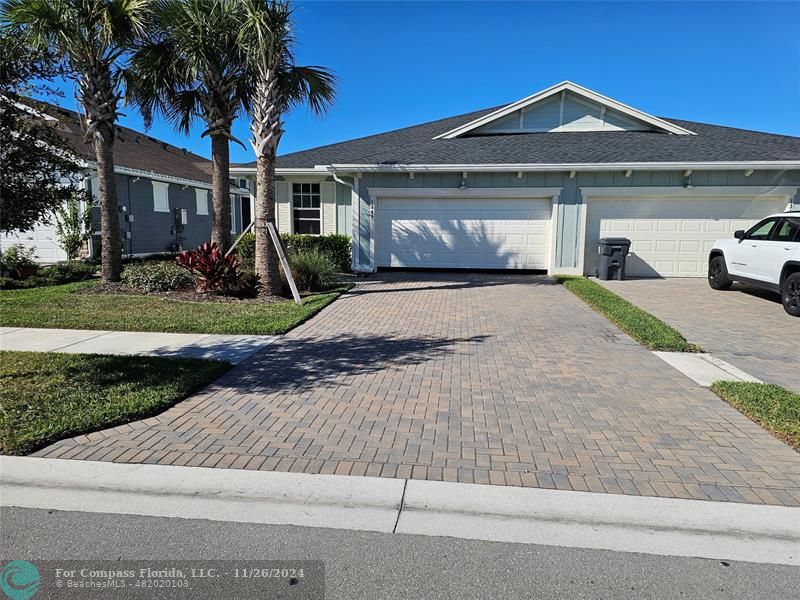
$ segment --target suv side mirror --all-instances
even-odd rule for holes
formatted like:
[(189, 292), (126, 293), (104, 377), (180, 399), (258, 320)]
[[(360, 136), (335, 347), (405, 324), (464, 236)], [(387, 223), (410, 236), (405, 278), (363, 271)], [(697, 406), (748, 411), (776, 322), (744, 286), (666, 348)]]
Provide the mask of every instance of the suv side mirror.
[(736, 239), (743, 240), (745, 237), (745, 230), (739, 230), (735, 231), (734, 236)]

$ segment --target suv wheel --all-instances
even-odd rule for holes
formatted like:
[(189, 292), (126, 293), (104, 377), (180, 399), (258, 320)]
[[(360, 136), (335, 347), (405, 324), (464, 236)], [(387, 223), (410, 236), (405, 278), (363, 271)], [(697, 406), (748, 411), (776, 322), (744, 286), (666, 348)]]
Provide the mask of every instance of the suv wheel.
[(716, 256), (709, 262), (708, 277), (708, 281), (711, 288), (715, 290), (727, 290), (731, 288), (732, 282), (728, 276), (725, 260), (723, 256)]
[(782, 301), (785, 311), (789, 314), (796, 317), (800, 317), (800, 272), (796, 272), (788, 276), (784, 282), (782, 292)]

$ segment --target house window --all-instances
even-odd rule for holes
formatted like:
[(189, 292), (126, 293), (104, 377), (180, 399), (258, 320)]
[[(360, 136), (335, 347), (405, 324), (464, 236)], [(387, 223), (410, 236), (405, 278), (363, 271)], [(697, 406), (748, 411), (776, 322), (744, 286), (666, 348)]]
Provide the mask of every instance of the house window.
[(209, 215), (208, 206), (208, 193), (206, 189), (195, 188), (196, 202), (196, 211), (198, 215)]
[(320, 204), (321, 200), (320, 187), (320, 183), (293, 183), (292, 188), (293, 222), (294, 227), (293, 232), (297, 234), (320, 234), (321, 230), (321, 213)]
[(164, 182), (152, 181), (154, 204), (154, 212), (170, 212), (168, 194), (168, 184)]

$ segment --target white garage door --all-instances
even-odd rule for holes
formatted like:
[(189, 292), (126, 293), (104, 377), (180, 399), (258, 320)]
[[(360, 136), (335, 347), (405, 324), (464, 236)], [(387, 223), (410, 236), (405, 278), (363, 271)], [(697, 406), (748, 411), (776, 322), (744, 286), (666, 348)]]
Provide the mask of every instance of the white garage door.
[(598, 265), (597, 243), (600, 237), (626, 237), (632, 241), (631, 252), (626, 265), (626, 273), (631, 276), (702, 277), (706, 275), (708, 253), (716, 239), (732, 237), (735, 230), (746, 229), (763, 217), (785, 209), (786, 201), (775, 197), (765, 199), (743, 198), (719, 198), (675, 199), (665, 198), (589, 200), (588, 205), (585, 257), (585, 274), (594, 275)]
[(43, 263), (51, 263), (66, 260), (66, 255), (58, 243), (55, 232), (55, 226), (51, 224), (37, 224), (33, 230), (24, 232), (15, 231), (7, 234), (0, 235), (0, 249), (4, 250), (13, 245), (21, 245), (27, 248), (34, 248), (36, 255), (36, 261)]
[(546, 269), (548, 265), (550, 232), (551, 201), (540, 199), (444, 198), (431, 199), (404, 198), (381, 198), (377, 205), (376, 242), (376, 257), (378, 267), (483, 268), (514, 269)]

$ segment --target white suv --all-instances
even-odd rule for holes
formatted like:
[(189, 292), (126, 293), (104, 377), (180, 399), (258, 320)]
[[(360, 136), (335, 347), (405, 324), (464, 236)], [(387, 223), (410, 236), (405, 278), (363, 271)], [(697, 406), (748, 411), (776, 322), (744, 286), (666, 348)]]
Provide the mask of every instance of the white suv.
[(790, 315), (800, 317), (800, 211), (791, 211), (769, 216), (746, 231), (742, 230), (736, 231), (733, 239), (716, 240), (709, 256), (708, 280), (711, 287), (716, 290), (728, 290), (734, 281), (775, 291), (781, 294), (783, 306)]

